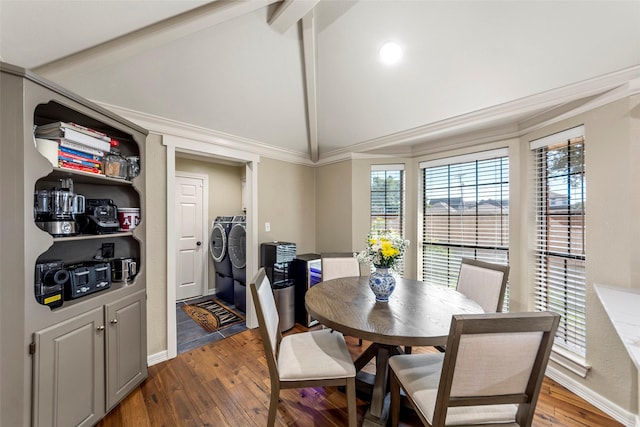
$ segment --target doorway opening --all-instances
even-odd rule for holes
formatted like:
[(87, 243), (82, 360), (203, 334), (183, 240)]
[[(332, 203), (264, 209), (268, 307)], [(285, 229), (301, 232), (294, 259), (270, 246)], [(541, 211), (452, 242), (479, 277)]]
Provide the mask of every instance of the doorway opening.
[[(239, 194), (246, 211), (245, 219), (246, 247), (246, 277), (253, 277), (257, 269), (258, 256), (257, 251), (257, 168), (259, 160), (258, 155), (199, 141), (166, 135), (163, 138), (163, 143), (167, 148), (167, 236), (177, 236), (175, 196), (177, 171), (176, 163), (180, 163), (182, 158), (194, 158), (198, 160), (231, 165), (242, 170), (245, 178), (238, 183), (244, 190), (244, 194)], [(171, 359), (177, 355), (178, 345), (177, 339), (178, 307), (176, 295), (177, 268), (178, 264), (176, 259), (177, 248), (175, 239), (167, 239), (167, 358)], [(251, 298), (245, 298), (246, 327), (252, 328), (257, 326)], [(201, 241), (203, 246), (208, 248), (209, 236), (207, 232), (206, 241)], [(206, 262), (211, 262), (208, 256)], [(206, 231), (210, 231), (209, 224)]]
[[(245, 219), (244, 191), (245, 173), (244, 165), (180, 153), (176, 153), (175, 209), (176, 221), (176, 329), (178, 354), (225, 338), (245, 329), (245, 294), (240, 291), (246, 288), (245, 274), (240, 281), (238, 266), (238, 255), (246, 252), (243, 246), (240, 251), (236, 246), (245, 243), (244, 236), (241, 242), (234, 238)], [(232, 325), (225, 324), (234, 319), (238, 320)], [(208, 312), (202, 307), (215, 307)], [(220, 327), (214, 327), (218, 322)]]

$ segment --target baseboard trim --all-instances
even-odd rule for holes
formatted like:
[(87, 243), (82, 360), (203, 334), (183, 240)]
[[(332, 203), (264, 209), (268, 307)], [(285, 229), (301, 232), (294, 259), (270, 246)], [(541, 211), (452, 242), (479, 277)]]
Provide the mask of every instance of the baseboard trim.
[(585, 387), (580, 383), (554, 367), (548, 366), (545, 375), (555, 381), (592, 405), (626, 426), (634, 427), (640, 427), (640, 415), (634, 414), (628, 411), (591, 390)]
[(168, 352), (169, 351), (166, 350), (150, 355), (147, 356), (147, 365), (150, 366), (169, 360), (168, 356)]

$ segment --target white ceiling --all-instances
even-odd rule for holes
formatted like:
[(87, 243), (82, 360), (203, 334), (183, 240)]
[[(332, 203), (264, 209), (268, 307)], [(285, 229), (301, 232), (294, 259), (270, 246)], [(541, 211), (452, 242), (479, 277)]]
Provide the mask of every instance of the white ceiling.
[[(86, 98), (207, 129), (314, 161), (350, 152), (418, 153), (440, 138), (470, 133), (485, 136), (519, 128), (531, 118), (555, 108), (566, 109), (640, 76), (640, 0), (614, 1), (431, 1), (251, 0), (247, 1), (67, 0), (0, 0), (0, 56), (3, 61), (30, 69)], [(396, 40), (404, 49), (403, 61), (395, 66), (384, 66), (376, 57), (379, 46), (386, 40)]]

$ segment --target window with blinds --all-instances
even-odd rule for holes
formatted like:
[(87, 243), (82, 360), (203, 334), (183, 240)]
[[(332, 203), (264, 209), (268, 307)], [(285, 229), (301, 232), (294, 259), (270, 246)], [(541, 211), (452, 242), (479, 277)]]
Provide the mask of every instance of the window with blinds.
[(403, 236), (404, 226), (404, 200), (405, 194), (404, 171), (404, 165), (372, 165), (371, 170), (371, 207), (370, 211), (371, 219), (371, 231), (394, 231)]
[[(468, 258), (508, 265), (509, 219), (509, 172), (508, 151), (504, 149), (421, 163), (423, 208), (422, 280), (431, 283), (456, 287), (461, 259)], [(505, 296), (505, 311), (508, 311), (508, 290)]]
[[(372, 165), (371, 168), (370, 200), (371, 198), (370, 216), (371, 232), (386, 231), (393, 231), (404, 237), (404, 218), (405, 186), (404, 165), (400, 164), (392, 165)], [(397, 267), (397, 271), (402, 275), (404, 271), (404, 260), (400, 260)]]
[(535, 163), (535, 200), (536, 222), (535, 267), (535, 298), (536, 310), (555, 312), (562, 315), (554, 343), (581, 356), (585, 355), (586, 343), (585, 210), (586, 195), (585, 176), (585, 151), (584, 128), (581, 126), (531, 142), (531, 146)]

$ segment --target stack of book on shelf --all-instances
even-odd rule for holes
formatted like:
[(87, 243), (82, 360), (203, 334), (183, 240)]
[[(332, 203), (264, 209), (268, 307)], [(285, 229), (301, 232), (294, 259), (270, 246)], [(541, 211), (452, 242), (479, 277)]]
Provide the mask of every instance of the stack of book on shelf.
[(64, 168), (99, 174), (104, 174), (102, 163), (104, 155), (109, 153), (111, 144), (111, 139), (105, 134), (89, 128), (68, 122), (57, 122), (49, 124), (36, 126), (35, 131), (35, 137), (58, 141), (58, 166)]

